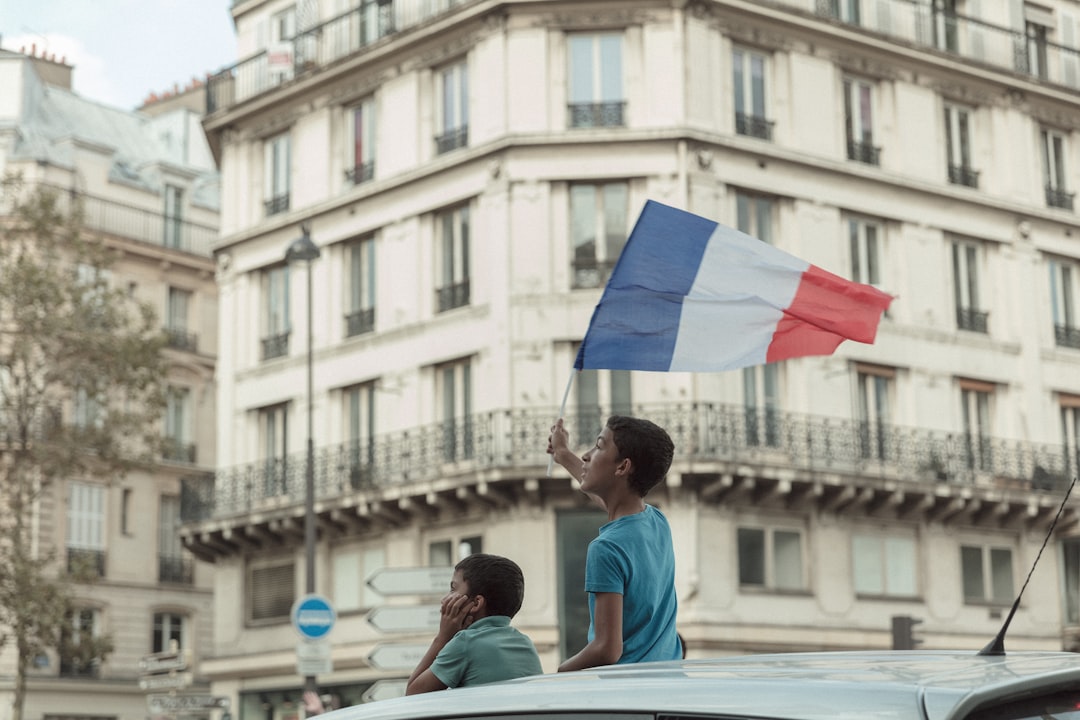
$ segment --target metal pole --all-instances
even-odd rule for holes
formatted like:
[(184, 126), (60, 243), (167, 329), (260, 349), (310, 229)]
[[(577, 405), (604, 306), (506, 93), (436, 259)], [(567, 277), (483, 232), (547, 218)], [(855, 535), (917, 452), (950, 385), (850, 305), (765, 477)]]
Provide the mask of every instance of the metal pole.
[[(314, 507), (315, 484), (314, 479), (313, 410), (313, 359), (312, 258), (307, 260), (307, 427), (307, 449), (305, 487), (305, 545), (306, 591), (309, 595), (315, 593), (315, 551), (316, 537)], [(317, 693), (316, 677), (308, 674), (305, 678), (305, 689)]]

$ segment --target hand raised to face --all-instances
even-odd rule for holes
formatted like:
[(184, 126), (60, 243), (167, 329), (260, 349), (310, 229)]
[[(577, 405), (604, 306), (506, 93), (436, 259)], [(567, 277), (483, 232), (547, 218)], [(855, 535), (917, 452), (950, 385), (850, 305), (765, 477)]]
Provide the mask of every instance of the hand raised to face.
[(442, 598), (440, 609), (440, 634), (451, 636), (459, 631), (468, 627), (473, 622), (472, 612), (476, 609), (477, 601), (463, 594), (456, 592), (451, 592)]

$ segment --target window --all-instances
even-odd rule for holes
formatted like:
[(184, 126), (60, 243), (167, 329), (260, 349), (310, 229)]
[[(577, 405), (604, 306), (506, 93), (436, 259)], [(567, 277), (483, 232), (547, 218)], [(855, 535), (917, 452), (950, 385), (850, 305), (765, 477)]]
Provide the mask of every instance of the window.
[(622, 33), (605, 33), (573, 34), (568, 36), (569, 78), (569, 88), (568, 123), (571, 128), (615, 127), (626, 125), (624, 115), (626, 102), (623, 94)]
[(963, 428), (965, 437), (967, 466), (972, 469), (987, 471), (992, 470), (991, 423), (991, 399), (994, 389), (993, 384), (972, 380), (960, 380)]
[(368, 236), (354, 241), (347, 246), (348, 266), (348, 288), (347, 313), (345, 319), (347, 338), (374, 331), (376, 274), (375, 257), (375, 243), (373, 237)]
[(848, 159), (868, 164), (880, 165), (880, 148), (873, 145), (872, 98), (872, 85), (867, 81), (849, 78), (843, 80), (845, 124)]
[(272, 15), (270, 19), (270, 43), (268, 49), (268, 68), (270, 72), (271, 81), (276, 84), (292, 78), (294, 60), (293, 56), (294, 40), (297, 31), (296, 12), (295, 6), (290, 6)]
[(861, 19), (860, 10), (860, 4), (861, 0), (820, 0), (817, 6), (829, 16), (847, 23), (858, 25)]
[(605, 285), (625, 243), (628, 233), (629, 215), (628, 182), (612, 182), (603, 184), (573, 184), (569, 188), (570, 210), (570, 235), (573, 253), (573, 288), (597, 288)]
[(1004, 605), (1009, 605), (1014, 601), (1012, 559), (1012, 552), (1007, 547), (961, 546), (962, 584), (965, 603)]
[(105, 576), (105, 547), (104, 540), (105, 504), (105, 490), (103, 486), (71, 481), (69, 488), (69, 500), (67, 522), (67, 543), (68, 571), (74, 573), (88, 573)]
[(175, 462), (192, 463), (196, 462), (196, 448), (192, 441), (193, 433), (192, 393), (190, 388), (173, 386), (168, 388), (166, 396), (165, 441), (163, 452), (164, 459)]
[(288, 405), (280, 404), (258, 410), (259, 421), (260, 443), (264, 468), (264, 489), (268, 498), (287, 493), (287, 448), (288, 426)]
[(576, 374), (575, 382), (577, 387), (577, 418), (574, 426), (576, 431), (578, 444), (591, 446), (602, 430), (609, 415), (631, 415), (632, 399), (631, 372), (623, 370), (584, 370)]
[(73, 425), (81, 430), (102, 429), (104, 422), (104, 410), (101, 399), (91, 391), (81, 387), (76, 390), (73, 405)]
[(913, 597), (917, 594), (915, 540), (908, 537), (894, 537), (869, 534), (856, 534), (852, 541), (853, 574), (854, 590), (857, 595)]
[(741, 587), (757, 587), (780, 591), (796, 591), (805, 589), (803, 566), (801, 532), (797, 530), (784, 529), (740, 527), (737, 531), (737, 539), (739, 571), (739, 582)]
[(128, 536), (132, 534), (131, 525), (131, 503), (133, 492), (131, 488), (122, 488), (121, 503), (121, 534)]
[(767, 243), (773, 243), (773, 203), (771, 199), (737, 190), (735, 193), (737, 226), (738, 230)]
[(439, 101), (437, 107), (438, 116), (437, 125), (439, 133), (435, 139), (436, 145), (436, 154), (441, 154), (457, 148), (465, 147), (468, 143), (469, 116), (468, 111), (468, 75), (466, 62), (463, 60), (436, 71)]
[(332, 557), (332, 598), (336, 609), (340, 612), (359, 610), (373, 607), (381, 602), (382, 596), (367, 585), (367, 580), (378, 570), (386, 566), (386, 552), (384, 547), (352, 547), (335, 550)]
[(179, 536), (180, 522), (180, 497), (173, 495), (162, 495), (160, 499), (159, 514), (159, 531), (158, 543), (159, 571), (158, 578), (160, 582), (188, 584), (193, 583), (193, 568), (191, 560), (185, 553)]
[(944, 111), (947, 157), (947, 174), (950, 183), (977, 188), (979, 173), (972, 169), (971, 155), (970, 118), (972, 113), (969, 109), (946, 103)]
[(1064, 570), (1064, 602), (1066, 623), (1070, 625), (1080, 625), (1080, 538), (1073, 537), (1062, 540), (1062, 550)]
[(878, 222), (857, 218), (849, 218), (847, 222), (851, 260), (851, 272), (853, 281), (880, 287), (882, 280), (881, 263), (882, 227)]
[(1027, 64), (1026, 71), (1030, 74), (1041, 79), (1047, 79), (1048, 64), (1047, 59), (1047, 48), (1049, 28), (1045, 25), (1027, 20), (1025, 24), (1026, 60)]
[(192, 293), (186, 290), (174, 287), (169, 287), (167, 292), (166, 305), (166, 333), (169, 346), (176, 349), (192, 352), (197, 351), (197, 336), (189, 330), (189, 322)]
[(781, 426), (779, 388), (779, 372), (780, 364), (774, 363), (743, 368), (743, 406), (746, 442), (748, 446), (761, 446), (778, 447), (781, 442)]
[(439, 234), (440, 284), (436, 291), (437, 311), (442, 312), (467, 305), (470, 301), (470, 216), (468, 205), (440, 212), (436, 218), (436, 227)]
[(97, 677), (102, 656), (105, 652), (105, 646), (99, 641), (100, 631), (99, 610), (84, 607), (71, 609), (66, 613), (65, 622), (61, 629), (57, 650), (59, 655), (59, 673), (61, 677)]
[(1061, 393), (1058, 397), (1060, 410), (1063, 445), (1065, 453), (1064, 462), (1064, 472), (1049, 470), (1040, 465), (1036, 466), (1032, 481), (1034, 489), (1058, 491), (1064, 487), (1066, 477), (1076, 477), (1080, 468), (1080, 396)]
[(856, 367), (860, 453), (862, 457), (883, 460), (893, 456), (889, 451), (890, 429), (892, 422), (891, 410), (895, 369), (887, 367), (858, 363)]
[(346, 110), (349, 133), (348, 146), (350, 150), (345, 172), (347, 180), (354, 184), (359, 184), (373, 179), (375, 160), (375, 101), (369, 98)]
[(1046, 200), (1047, 206), (1072, 210), (1074, 194), (1067, 191), (1065, 160), (1066, 150), (1064, 137), (1060, 132), (1044, 129), (1040, 131), (1041, 145), (1041, 153)]
[(289, 620), (296, 594), (295, 587), (295, 567), (291, 561), (286, 563), (260, 564), (249, 566), (248, 576), (247, 613), (248, 622), (253, 625), (285, 622)]
[(954, 293), (957, 327), (962, 330), (983, 333), (988, 333), (988, 312), (980, 309), (979, 286), (979, 263), (982, 254), (980, 245), (969, 241), (955, 240), (951, 243), (954, 278)]
[(957, 0), (936, 0), (932, 3), (934, 44), (937, 48), (951, 52), (959, 52), (957, 16)]
[(448, 462), (471, 458), (474, 451), (473, 442), (471, 359), (465, 359), (436, 367), (436, 384), (441, 407), (441, 420), (443, 427), (443, 459)]
[(262, 317), (262, 359), (267, 360), (287, 355), (289, 348), (290, 320), (289, 313), (289, 274), (287, 265), (279, 265), (263, 272), (262, 283), (263, 308)]
[(766, 58), (764, 54), (746, 49), (737, 48), (733, 49), (733, 78), (736, 133), (771, 141), (773, 123), (766, 119), (765, 96), (765, 78)]
[(184, 244), (182, 233), (183, 229), (183, 190), (176, 185), (166, 184), (164, 190), (164, 246), (172, 248), (183, 248)]
[(264, 207), (266, 215), (272, 215), (288, 211), (290, 206), (290, 137), (288, 133), (283, 133), (265, 141), (264, 160)]
[(188, 645), (185, 636), (185, 617), (179, 614), (167, 612), (159, 612), (153, 614), (152, 648), (151, 653), (174, 652), (185, 649)]
[(344, 392), (347, 419), (346, 420), (350, 473), (349, 477), (351, 487), (355, 489), (372, 485), (374, 478), (375, 443), (374, 439), (375, 417), (375, 382), (370, 382), (347, 388)]
[(1057, 260), (1051, 260), (1049, 264), (1052, 313), (1056, 345), (1071, 348), (1080, 348), (1080, 330), (1076, 302), (1078, 295), (1077, 283), (1080, 278), (1080, 268), (1075, 263)]
[(462, 537), (456, 541), (450, 539), (434, 541), (429, 543), (428, 566), (439, 567), (454, 566), (462, 559), (470, 555), (483, 552), (482, 536)]

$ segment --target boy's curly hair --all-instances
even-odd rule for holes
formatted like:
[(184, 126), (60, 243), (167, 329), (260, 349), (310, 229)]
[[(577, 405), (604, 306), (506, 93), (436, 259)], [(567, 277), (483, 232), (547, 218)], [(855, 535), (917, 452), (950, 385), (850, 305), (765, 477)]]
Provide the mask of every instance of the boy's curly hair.
[(478, 553), (467, 556), (456, 564), (455, 569), (461, 572), (462, 578), (467, 585), (471, 596), (481, 595), (485, 598), (489, 615), (500, 615), (512, 618), (519, 610), (523, 602), (524, 590), (524, 578), (520, 567), (510, 559), (501, 556), (483, 553)]

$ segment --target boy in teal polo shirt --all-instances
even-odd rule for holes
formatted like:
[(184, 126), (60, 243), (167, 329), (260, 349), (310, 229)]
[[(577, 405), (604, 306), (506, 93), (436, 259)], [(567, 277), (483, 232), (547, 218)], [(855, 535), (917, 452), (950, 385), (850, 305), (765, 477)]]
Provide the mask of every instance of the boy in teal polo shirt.
[(543, 673), (538, 654), (531, 640), (510, 625), (510, 620), (520, 609), (524, 593), (524, 578), (519, 566), (508, 558), (479, 552), (466, 557), (455, 566), (450, 592), (442, 599), (440, 628), (430, 647), (409, 678), (406, 691), (408, 695), (470, 685), (476, 685)]

